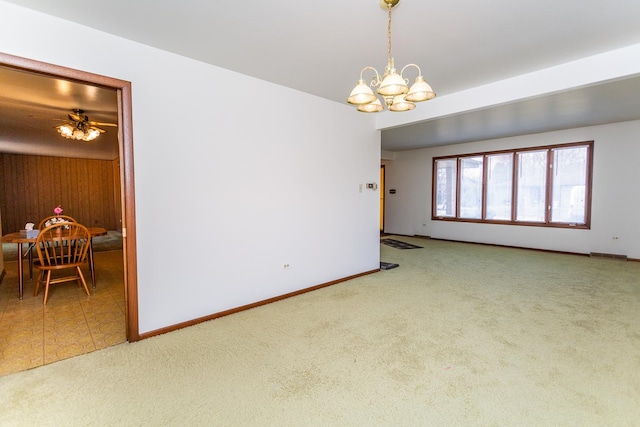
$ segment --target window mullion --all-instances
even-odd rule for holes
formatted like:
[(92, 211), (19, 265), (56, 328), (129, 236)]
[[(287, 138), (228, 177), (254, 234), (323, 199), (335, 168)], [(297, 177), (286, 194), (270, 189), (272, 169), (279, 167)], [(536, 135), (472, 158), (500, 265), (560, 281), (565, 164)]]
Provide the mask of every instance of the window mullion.
[(517, 201), (516, 195), (517, 187), (517, 157), (515, 151), (511, 153), (512, 157), (512, 182), (511, 213), (511, 221), (515, 223), (515, 217)]
[(547, 174), (545, 194), (545, 224), (551, 224), (552, 196), (553, 181), (554, 171), (554, 163), (553, 150), (549, 149), (547, 152)]
[(482, 185), (481, 208), (481, 219), (486, 221), (486, 203), (487, 197), (486, 190), (487, 192), (488, 168), (487, 162), (488, 164), (488, 155), (483, 155), (483, 164)]
[(456, 175), (456, 201), (455, 214), (455, 218), (458, 219), (460, 218), (460, 196), (461, 190), (460, 192), (461, 186), (461, 164), (462, 162), (460, 157), (457, 157), (456, 162), (457, 160)]
[(513, 163), (513, 169), (512, 180), (513, 184), (512, 193), (512, 205), (511, 218), (512, 222), (516, 222), (516, 217), (518, 201), (518, 185), (520, 165), (520, 157), (518, 156), (516, 150), (511, 154), (514, 156)]

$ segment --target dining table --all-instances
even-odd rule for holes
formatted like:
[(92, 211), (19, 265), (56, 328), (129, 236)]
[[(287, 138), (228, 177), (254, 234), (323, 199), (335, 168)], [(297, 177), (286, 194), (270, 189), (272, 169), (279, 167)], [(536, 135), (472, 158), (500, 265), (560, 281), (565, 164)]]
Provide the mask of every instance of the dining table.
[[(18, 277), (19, 299), (23, 299), (23, 260), (27, 254), (30, 260), (32, 259), (31, 245), (35, 244), (37, 237), (28, 237), (19, 231), (17, 232), (13, 232), (2, 236), (2, 243), (14, 243), (18, 245)], [(94, 264), (94, 257), (92, 245), (92, 238), (108, 234), (106, 228), (96, 227), (87, 227), (90, 234), (90, 239), (88, 253), (88, 260), (92, 283), (92, 287), (96, 288), (96, 280)], [(27, 253), (23, 253), (23, 245), (28, 243), (29, 247)]]

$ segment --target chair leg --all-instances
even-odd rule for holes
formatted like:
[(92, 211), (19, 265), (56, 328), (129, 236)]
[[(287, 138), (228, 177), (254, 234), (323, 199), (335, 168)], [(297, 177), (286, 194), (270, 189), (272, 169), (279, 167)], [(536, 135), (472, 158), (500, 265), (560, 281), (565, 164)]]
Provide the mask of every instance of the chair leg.
[(32, 279), (33, 277), (33, 249), (34, 245), (33, 244), (29, 246), (28, 261), (29, 259), (29, 278)]
[(78, 265), (76, 268), (80, 279), (85, 291), (87, 295), (90, 295), (90, 292), (87, 286), (87, 284), (80, 267)]
[(43, 281), (44, 277), (44, 271), (42, 270), (40, 270), (36, 281), (34, 293), (34, 297), (38, 295), (39, 291), (40, 283)]
[(46, 271), (46, 280), (44, 288), (44, 300), (43, 304), (46, 305), (48, 298), (49, 288), (51, 277), (51, 271)]

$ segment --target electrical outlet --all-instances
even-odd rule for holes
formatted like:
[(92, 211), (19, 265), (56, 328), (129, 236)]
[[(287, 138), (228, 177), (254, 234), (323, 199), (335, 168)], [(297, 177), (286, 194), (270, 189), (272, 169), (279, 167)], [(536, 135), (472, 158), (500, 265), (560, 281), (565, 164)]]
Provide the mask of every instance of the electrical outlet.
[(286, 263), (283, 265), (284, 270), (285, 269), (289, 269), (291, 266), (290, 264)]

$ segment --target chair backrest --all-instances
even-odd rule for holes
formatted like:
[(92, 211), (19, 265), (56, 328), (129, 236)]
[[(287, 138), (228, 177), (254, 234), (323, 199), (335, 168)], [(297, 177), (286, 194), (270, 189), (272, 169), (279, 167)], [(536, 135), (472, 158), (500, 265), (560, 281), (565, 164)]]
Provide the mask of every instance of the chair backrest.
[(54, 216), (50, 216), (45, 218), (41, 220), (38, 226), (38, 229), (41, 230), (57, 222), (77, 222), (73, 217), (62, 215), (56, 215)]
[(36, 248), (41, 267), (52, 269), (66, 268), (82, 264), (86, 261), (87, 252), (89, 248), (91, 235), (88, 229), (83, 225), (76, 222), (60, 222), (44, 228), (39, 233), (35, 243)]

